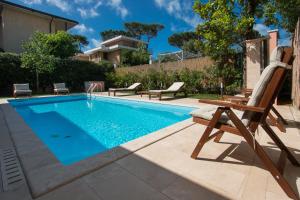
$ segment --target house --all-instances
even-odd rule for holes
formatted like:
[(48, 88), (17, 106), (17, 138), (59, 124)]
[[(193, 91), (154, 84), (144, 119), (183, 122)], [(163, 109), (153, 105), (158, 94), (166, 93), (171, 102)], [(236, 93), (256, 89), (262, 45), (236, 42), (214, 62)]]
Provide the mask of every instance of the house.
[[(144, 41), (129, 37), (121, 35), (105, 41), (104, 41), (97, 47), (93, 49), (87, 50), (89, 51), (84, 52), (84, 54), (87, 58), (89, 61), (98, 62), (102, 60), (107, 60), (111, 62), (116, 65), (120, 64), (121, 60), (121, 51), (124, 49), (133, 50), (137, 50), (139, 44), (143, 44), (148, 45), (148, 43)], [(81, 54), (81, 59), (83, 59)]]
[(30, 8), (4, 0), (0, 0), (0, 48), (5, 51), (9, 52), (20, 53), (22, 52), (22, 43), (30, 38), (33, 33), (37, 31), (48, 33), (54, 33), (60, 30), (64, 30), (66, 31), (71, 28), (78, 24), (78, 22), (73, 20), (51, 14)]

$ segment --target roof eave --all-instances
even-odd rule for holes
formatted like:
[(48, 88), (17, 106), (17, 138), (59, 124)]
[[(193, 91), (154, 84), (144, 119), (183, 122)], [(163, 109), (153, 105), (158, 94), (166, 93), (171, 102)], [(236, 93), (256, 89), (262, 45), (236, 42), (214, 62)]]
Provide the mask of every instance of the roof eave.
[(0, 5), (2, 2), (2, 4), (10, 6), (21, 9), (32, 12), (37, 13), (43, 15), (49, 16), (54, 18), (57, 19), (69, 22), (75, 25), (69, 28), (71, 28), (80, 23), (74, 20), (70, 19), (55, 15), (49, 13), (34, 9), (21, 5), (11, 2), (4, 0), (0, 0)]

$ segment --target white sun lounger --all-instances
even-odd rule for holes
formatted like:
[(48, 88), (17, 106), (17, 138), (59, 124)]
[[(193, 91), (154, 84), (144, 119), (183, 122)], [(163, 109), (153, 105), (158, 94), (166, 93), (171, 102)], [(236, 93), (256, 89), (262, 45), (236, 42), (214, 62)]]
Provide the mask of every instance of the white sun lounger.
[(186, 96), (186, 93), (183, 89), (185, 83), (183, 82), (174, 82), (168, 89), (164, 90), (149, 90), (148, 95), (149, 93), (149, 99), (151, 99), (152, 95), (158, 96), (159, 98), (160, 101), (161, 99), (163, 94), (174, 94), (175, 97), (178, 92), (184, 92)]
[(30, 90), (29, 85), (29, 83), (26, 83), (22, 84), (13, 84), (14, 89), (13, 94), (13, 95), (15, 98), (19, 95), (26, 95), (31, 96), (32, 94), (32, 90)]
[(53, 84), (54, 86), (54, 94), (58, 94), (57, 95), (60, 93), (69, 93), (69, 89), (67, 88), (66, 87), (65, 83), (55, 83)]
[(109, 88), (108, 94), (110, 97), (110, 93), (113, 92), (114, 97), (116, 94), (116, 92), (127, 92), (134, 91), (136, 94), (138, 90), (141, 85), (141, 83), (137, 83), (139, 82), (135, 83), (130, 86), (126, 88)]

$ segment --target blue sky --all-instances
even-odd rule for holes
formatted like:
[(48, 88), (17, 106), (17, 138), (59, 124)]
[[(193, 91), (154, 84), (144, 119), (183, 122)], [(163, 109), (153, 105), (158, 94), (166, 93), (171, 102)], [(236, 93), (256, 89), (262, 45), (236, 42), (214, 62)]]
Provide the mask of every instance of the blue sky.
[[(126, 22), (136, 21), (144, 23), (159, 23), (164, 25), (165, 27), (158, 35), (158, 36), (150, 41), (149, 49), (155, 56), (160, 53), (175, 51), (179, 49), (173, 47), (168, 44), (168, 37), (174, 33), (185, 31), (191, 31), (195, 29), (196, 25), (200, 23), (201, 19), (196, 15), (192, 11), (193, 0), (11, 0), (12, 2), (24, 5), (33, 8), (78, 21), (79, 25), (70, 30), (72, 33), (81, 34), (86, 36), (90, 43), (86, 50), (97, 46), (101, 41), (99, 32), (109, 29), (123, 29), (123, 23)], [(280, 30), (280, 34), (283, 39), (279, 40), (281, 44), (288, 44), (289, 40), (287, 39), (288, 35), (284, 30)], [(259, 24), (254, 27), (263, 34), (267, 34), (267, 31), (271, 29), (261, 24)]]

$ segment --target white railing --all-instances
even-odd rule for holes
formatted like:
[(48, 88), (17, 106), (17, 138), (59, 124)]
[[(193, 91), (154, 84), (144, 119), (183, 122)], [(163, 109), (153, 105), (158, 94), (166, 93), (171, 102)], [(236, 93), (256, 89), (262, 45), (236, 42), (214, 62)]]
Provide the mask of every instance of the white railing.
[(97, 89), (101, 91), (99, 92), (103, 92), (104, 90), (104, 86), (102, 82), (97, 82), (99, 83), (95, 82), (92, 82), (89, 87), (87, 91), (87, 94), (90, 94), (90, 99), (92, 96), (92, 94), (96, 88)]

